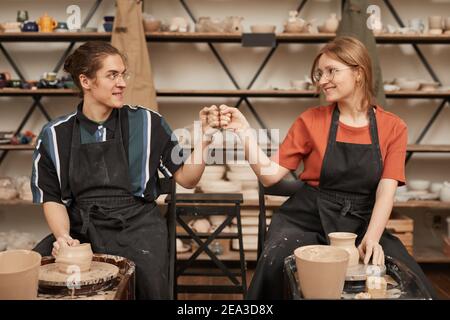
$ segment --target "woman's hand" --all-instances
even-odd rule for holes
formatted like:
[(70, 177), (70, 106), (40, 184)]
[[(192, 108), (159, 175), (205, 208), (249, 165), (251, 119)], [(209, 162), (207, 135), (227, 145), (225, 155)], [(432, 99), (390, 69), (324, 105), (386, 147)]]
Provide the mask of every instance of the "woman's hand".
[(74, 246), (78, 245), (80, 244), (79, 240), (75, 239), (74, 239), (69, 235), (65, 235), (57, 238), (55, 242), (53, 244), (52, 256), (56, 257), (58, 254), (61, 247)]
[(385, 263), (384, 252), (381, 245), (377, 241), (370, 239), (363, 238), (362, 242), (361, 243), (358, 248), (360, 254), (361, 255), (359, 256), (364, 258), (364, 264), (366, 264), (367, 265), (370, 261), (371, 256), (372, 258), (372, 264), (375, 265), (384, 265)]
[(222, 104), (219, 109), (220, 109), (220, 127), (238, 133), (244, 132), (250, 128), (250, 126), (244, 115), (236, 108), (227, 106)]

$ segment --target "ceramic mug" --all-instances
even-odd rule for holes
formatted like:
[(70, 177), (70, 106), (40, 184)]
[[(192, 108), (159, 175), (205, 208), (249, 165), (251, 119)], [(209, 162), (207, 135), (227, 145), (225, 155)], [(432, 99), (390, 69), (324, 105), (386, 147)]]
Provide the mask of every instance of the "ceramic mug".
[(421, 33), (424, 31), (425, 27), (424, 23), (423, 23), (422, 19), (416, 18), (415, 19), (411, 19), (409, 25), (410, 29), (415, 32)]
[(46, 72), (42, 75), (42, 79), (44, 79), (48, 81), (52, 81), (56, 80), (57, 74), (58, 73), (52, 72)]
[(56, 28), (58, 30), (68, 30), (68, 26), (66, 22), (58, 22)]

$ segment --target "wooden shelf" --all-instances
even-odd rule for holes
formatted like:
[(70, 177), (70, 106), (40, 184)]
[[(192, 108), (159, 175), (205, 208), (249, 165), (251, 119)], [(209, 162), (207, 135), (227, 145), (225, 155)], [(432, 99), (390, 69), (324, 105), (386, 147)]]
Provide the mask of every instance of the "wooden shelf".
[[(96, 40), (109, 41), (111, 38), (111, 33), (107, 32), (67, 32), (63, 33), (53, 32), (48, 33), (30, 32), (21, 32), (17, 33), (0, 33), (0, 42), (80, 42)], [(239, 34), (213, 33), (203, 33), (189, 32), (185, 33), (167, 32), (154, 32), (145, 34), (147, 42), (203, 42), (226, 43), (240, 43), (243, 37)], [(381, 34), (375, 36), (376, 42), (381, 44), (410, 43), (435, 44), (446, 44), (450, 43), (450, 35), (430, 35), (426, 34), (420, 35)], [(278, 43), (325, 43), (333, 39), (336, 35), (332, 33), (308, 34), (295, 34), (279, 33), (275, 35)]]
[(450, 202), (444, 202), (436, 200), (410, 200), (412, 201), (400, 202), (395, 202), (394, 204), (394, 208), (420, 208), (439, 209), (450, 209)]
[(77, 96), (79, 92), (78, 90), (66, 89), (38, 89), (34, 90), (30, 89), (6, 88), (2, 88), (4, 89), (0, 89), (0, 96)]
[(419, 263), (450, 263), (450, 257), (444, 254), (443, 251), (442, 247), (414, 247), (414, 256), (415, 260)]
[(413, 144), (407, 146), (407, 151), (410, 152), (417, 152), (426, 153), (428, 152), (433, 153), (450, 152), (450, 145), (425, 145)]
[[(243, 98), (247, 97), (260, 98), (317, 98), (318, 94), (312, 90), (270, 90), (235, 90), (231, 89), (227, 90), (179, 90), (161, 89), (156, 91), (157, 97), (228, 97)], [(78, 96), (78, 90), (68, 89), (40, 89), (34, 90), (28, 89), (4, 88), (0, 90), (0, 96)], [(416, 91), (394, 91), (386, 93), (387, 98), (399, 98), (438, 99), (450, 98), (450, 91), (436, 91), (432, 92)]]
[(0, 200), (0, 205), (36, 205), (38, 204), (34, 204), (30, 201), (19, 199), (14, 199), (10, 200)]
[(21, 151), (34, 150), (36, 146), (28, 144), (24, 145), (16, 145), (4, 144), (0, 144), (0, 150), (17, 151)]

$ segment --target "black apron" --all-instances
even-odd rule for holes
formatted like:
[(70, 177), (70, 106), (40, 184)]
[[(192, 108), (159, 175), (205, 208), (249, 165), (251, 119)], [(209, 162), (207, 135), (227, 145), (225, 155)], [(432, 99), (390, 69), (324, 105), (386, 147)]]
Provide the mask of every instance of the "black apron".
[[(69, 173), (69, 181), (74, 200), (72, 205), (68, 208), (71, 236), (81, 242), (90, 242), (94, 253), (102, 253), (121, 256), (131, 260), (136, 264), (136, 299), (169, 299), (168, 266), (168, 237), (166, 220), (161, 214), (155, 202), (149, 203), (140, 198), (134, 197), (130, 191), (131, 185), (128, 173), (128, 163), (123, 143), (119, 111), (114, 139), (96, 143), (81, 144), (79, 123), (76, 118), (73, 129)], [(55, 237), (50, 235), (34, 248), (43, 255), (50, 255)]]
[[(333, 112), (327, 146), (322, 165), (319, 187), (310, 186), (306, 183), (280, 207), (279, 211), (273, 215), (262, 254), (259, 260), (251, 283), (248, 292), (247, 299), (282, 299), (284, 290), (283, 277), (283, 264), (286, 257), (292, 254), (295, 249), (301, 246), (316, 244), (329, 245), (328, 232), (351, 232), (357, 234), (356, 245), (358, 246), (366, 232), (375, 202), (376, 189), (381, 178), (383, 165), (379, 144), (377, 126), (373, 107), (369, 111), (369, 127), (372, 144), (357, 144), (337, 142), (336, 138), (339, 121), (339, 108), (335, 106)], [(433, 288), (414, 259), (410, 256), (400, 240), (385, 230), (380, 240), (384, 253), (406, 264), (419, 278), (429, 291), (432, 297), (437, 297)]]

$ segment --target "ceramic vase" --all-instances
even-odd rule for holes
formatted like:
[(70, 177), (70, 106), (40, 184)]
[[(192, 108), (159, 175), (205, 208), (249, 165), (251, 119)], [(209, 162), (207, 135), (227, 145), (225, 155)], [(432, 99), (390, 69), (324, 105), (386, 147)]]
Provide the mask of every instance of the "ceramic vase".
[(328, 234), (330, 241), (330, 245), (335, 247), (339, 247), (344, 249), (348, 252), (350, 256), (348, 265), (349, 267), (357, 265), (359, 262), (359, 252), (355, 245), (355, 241), (357, 237), (357, 235), (353, 233), (345, 232), (335, 232)]

